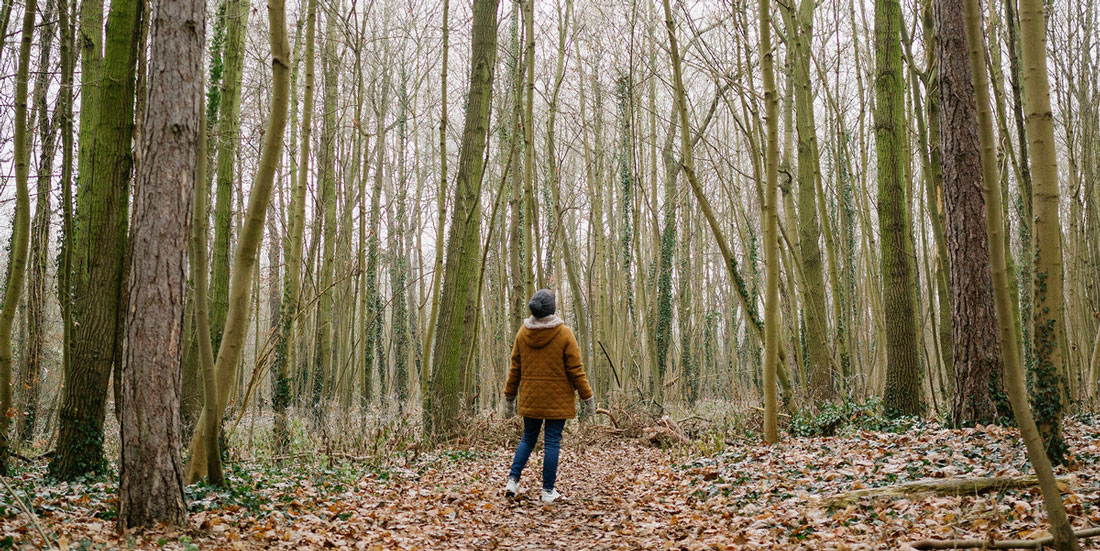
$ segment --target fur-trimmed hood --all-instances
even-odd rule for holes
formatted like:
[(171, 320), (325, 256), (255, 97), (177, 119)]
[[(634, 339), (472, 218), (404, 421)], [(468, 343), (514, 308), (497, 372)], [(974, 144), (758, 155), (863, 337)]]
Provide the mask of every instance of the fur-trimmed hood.
[(524, 320), (523, 326), (520, 331), (518, 336), (529, 348), (538, 349), (543, 348), (556, 338), (564, 327), (564, 320), (555, 315), (551, 315), (539, 318), (529, 317)]
[(543, 329), (549, 329), (564, 324), (564, 320), (557, 315), (551, 314), (551, 315), (539, 318), (536, 318), (532, 316), (525, 318), (523, 324), (526, 328), (534, 330)]

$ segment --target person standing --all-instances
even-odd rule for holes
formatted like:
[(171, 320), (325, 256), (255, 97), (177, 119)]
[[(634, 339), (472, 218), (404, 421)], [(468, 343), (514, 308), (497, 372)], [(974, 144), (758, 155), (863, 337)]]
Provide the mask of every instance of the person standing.
[(538, 440), (540, 431), (545, 427), (543, 472), (541, 500), (545, 503), (552, 503), (563, 497), (555, 488), (562, 433), (566, 420), (577, 416), (574, 394), (578, 394), (582, 402), (580, 416), (581, 420), (595, 411), (595, 399), (581, 360), (581, 352), (573, 332), (556, 313), (555, 295), (549, 290), (543, 289), (535, 292), (528, 305), (532, 317), (526, 319), (516, 336), (511, 357), (511, 364), (504, 392), (507, 418), (518, 413), (524, 419), (524, 434), (515, 452), (505, 489), (505, 496), (514, 497), (520, 494), (519, 479)]

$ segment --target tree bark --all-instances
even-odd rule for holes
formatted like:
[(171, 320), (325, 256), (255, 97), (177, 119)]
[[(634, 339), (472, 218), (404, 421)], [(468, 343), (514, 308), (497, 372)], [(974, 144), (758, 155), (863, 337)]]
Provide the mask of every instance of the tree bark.
[(1055, 547), (1061, 551), (1076, 551), (1079, 547), (1068, 518), (1041, 433), (1028, 402), (1024, 371), (1020, 363), (1013, 298), (1010, 291), (1006, 266), (1006, 249), (1003, 245), (1005, 228), (1002, 218), (1002, 203), (1000, 183), (996, 175), (995, 145), (989, 99), (989, 81), (986, 64), (980, 4), (978, 0), (963, 0), (966, 24), (965, 34), (968, 45), (977, 106), (977, 116), (981, 155), (983, 197), (987, 206), (986, 231), (989, 245), (991, 270), (1002, 355), (1004, 359), (1006, 388), (1030, 461), (1036, 473), (1050, 524)]
[(884, 406), (887, 416), (919, 415), (923, 410), (914, 268), (909, 213), (906, 204), (906, 182), (905, 173), (909, 155), (906, 120), (900, 29), (903, 24), (899, 1), (895, 0), (875, 0), (875, 51), (876, 59), (875, 108), (874, 113), (877, 155), (879, 232), (881, 236), (881, 268), (887, 362)]
[(197, 156), (202, 155), (197, 138), (202, 124), (202, 66), (204, 39), (205, 2), (201, 0), (159, 1), (152, 3), (148, 92), (139, 152), (142, 160), (136, 179), (130, 261), (125, 366), (122, 385), (119, 523), (122, 529), (151, 526), (157, 522), (176, 527), (187, 523), (180, 450), (180, 410), (182, 334), (191, 203), (195, 185)]
[(1047, 453), (1053, 463), (1060, 464), (1066, 460), (1067, 446), (1062, 435), (1062, 416), (1068, 405), (1064, 360), (1061, 347), (1064, 331), (1063, 261), (1059, 207), (1058, 167), (1051, 107), (1046, 54), (1046, 17), (1042, 0), (1020, 0), (1020, 42), (1030, 46), (1021, 49), (1021, 65), (1027, 139), (1031, 155), (1033, 240), (1032, 323), (1032, 357), (1029, 366), (1031, 401)]
[(810, 61), (812, 46), (814, 0), (803, 0), (794, 8), (787, 9), (787, 30), (792, 69), (792, 87), (794, 92), (797, 136), (798, 251), (803, 283), (802, 309), (805, 325), (805, 345), (809, 371), (808, 390), (812, 404), (830, 400), (836, 397), (826, 324), (826, 297), (821, 246), (821, 222), (818, 217), (816, 183), (820, 179), (819, 154), (816, 132), (813, 99), (810, 78)]
[[(261, 150), (261, 156), (235, 253), (230, 283), (229, 304), (225, 333), (217, 353), (215, 368), (217, 379), (217, 396), (206, 396), (200, 420), (200, 426), (206, 426), (201, 420), (213, 416), (214, 422), (219, 424), (227, 403), (230, 387), (241, 355), (250, 313), (249, 291), (262, 235), (265, 216), (281, 154), (288, 109), (289, 73), (289, 46), (286, 33), (285, 10), (282, 0), (270, 0), (268, 4), (269, 36), (273, 81), (269, 118)], [(189, 482), (205, 477), (204, 466), (195, 458), (202, 457), (207, 453), (205, 430), (196, 430), (190, 446), (190, 462), (187, 469), (187, 478)]]
[(0, 310), (0, 477), (8, 474), (7, 462), (9, 453), (8, 429), (11, 417), (9, 413), (12, 407), (11, 383), (12, 379), (12, 327), (25, 280), (30, 226), (29, 181), (29, 158), (31, 146), (27, 131), (28, 119), (27, 101), (31, 43), (33, 37), (36, 8), (36, 0), (28, 0), (25, 6), (17, 65), (15, 92), (14, 132), (13, 141), (16, 178), (16, 200), (10, 251), (3, 304)]
[(41, 17), (45, 23), (40, 27), (39, 40), (38, 76), (36, 76), (33, 102), (37, 115), (41, 147), (37, 175), (37, 198), (30, 236), (30, 254), (29, 279), (27, 291), (27, 335), (23, 368), (20, 375), (21, 392), (16, 434), (18, 440), (26, 444), (31, 444), (37, 417), (37, 409), (40, 390), (46, 327), (45, 323), (47, 267), (49, 263), (49, 240), (51, 179), (56, 142), (56, 131), (60, 116), (60, 104), (53, 117), (49, 117), (47, 110), (47, 77), (54, 30), (54, 3), (49, 1)]
[(72, 301), (70, 284), (71, 278), (73, 228), (72, 219), (72, 198), (73, 132), (73, 85), (75, 60), (73, 51), (75, 30), (70, 15), (70, 9), (66, 0), (59, 0), (58, 15), (60, 36), (59, 43), (61, 78), (58, 102), (59, 122), (62, 138), (62, 164), (60, 177), (62, 222), (59, 257), (59, 264), (57, 270), (57, 293), (62, 319), (62, 356), (61, 369), (63, 374), (69, 372), (71, 338), (72, 334)]
[(484, 166), (483, 157), (488, 135), (488, 120), (492, 91), (491, 86), (497, 46), (497, 0), (474, 0), (473, 7), (470, 82), (462, 141), (460, 146), (454, 206), (447, 242), (447, 251), (438, 322), (435, 337), (430, 388), (423, 407), (427, 414), (425, 432), (428, 437), (441, 437), (451, 434), (464, 424), (466, 400), (463, 396), (464, 369), (474, 336), (480, 240), (480, 195)]
[(954, 388), (952, 422), (956, 426), (991, 423), (997, 415), (991, 396), (991, 375), (1003, 370), (996, 330), (996, 316), (989, 260), (989, 242), (984, 234), (986, 206), (981, 194), (982, 170), (974, 85), (966, 41), (964, 8), (961, 0), (936, 0), (934, 7), (937, 69), (940, 106), (939, 110), (946, 220), (946, 242), (948, 247), (951, 299)]
[(778, 230), (778, 164), (779, 158), (778, 135), (778, 105), (774, 72), (774, 54), (771, 43), (771, 13), (770, 0), (759, 0), (759, 33), (762, 51), (761, 62), (767, 131), (765, 151), (765, 185), (763, 222), (766, 272), (764, 326), (764, 440), (768, 443), (778, 442), (776, 380), (780, 346), (778, 282), (780, 269), (778, 254), (779, 241)]
[(111, 2), (105, 37), (105, 55), (98, 53), (104, 36), (100, 29), (102, 4), (92, 1), (83, 3), (81, 19), (82, 87), (78, 189), (73, 249), (72, 286), (74, 327), (69, 370), (64, 375), (56, 453), (50, 464), (50, 475), (67, 480), (92, 472), (101, 472), (106, 466), (103, 456), (103, 427), (108, 386), (113, 366), (120, 361), (118, 344), (128, 224), (127, 220), (129, 185), (133, 164), (132, 140), (133, 136), (136, 63), (143, 3), (132, 0)]

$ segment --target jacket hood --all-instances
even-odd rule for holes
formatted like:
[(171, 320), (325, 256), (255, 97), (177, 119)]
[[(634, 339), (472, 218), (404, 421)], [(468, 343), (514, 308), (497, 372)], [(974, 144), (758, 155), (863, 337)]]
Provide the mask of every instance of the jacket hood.
[(527, 346), (535, 349), (542, 348), (549, 344), (561, 331), (564, 325), (564, 320), (555, 315), (538, 318), (531, 317), (524, 319), (523, 328), (520, 333), (520, 337)]

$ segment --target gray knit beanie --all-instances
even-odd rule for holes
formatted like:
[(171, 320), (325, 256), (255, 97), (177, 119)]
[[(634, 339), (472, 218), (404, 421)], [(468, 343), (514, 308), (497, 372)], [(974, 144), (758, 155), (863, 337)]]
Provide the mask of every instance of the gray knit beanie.
[(536, 292), (531, 299), (528, 305), (530, 311), (533, 317), (537, 318), (541, 318), (552, 315), (556, 312), (556, 306), (554, 294), (549, 289), (541, 289)]

